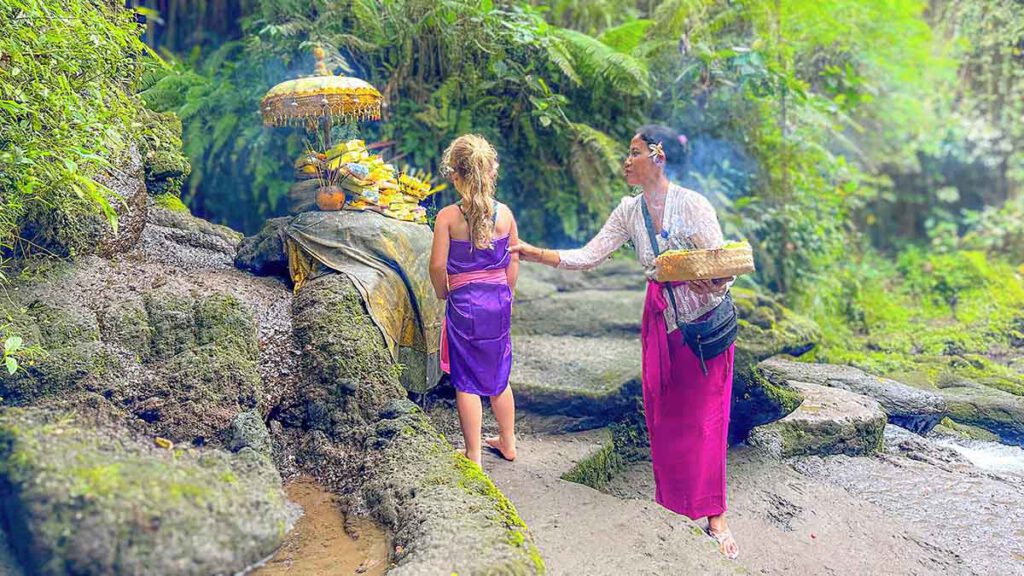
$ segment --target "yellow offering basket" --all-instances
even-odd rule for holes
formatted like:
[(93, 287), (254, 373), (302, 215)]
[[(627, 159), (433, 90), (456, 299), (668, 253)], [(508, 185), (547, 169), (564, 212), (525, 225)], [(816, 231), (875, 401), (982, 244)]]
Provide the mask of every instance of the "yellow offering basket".
[(717, 249), (672, 250), (662, 253), (655, 261), (658, 282), (673, 282), (722, 278), (755, 272), (752, 248), (748, 242), (736, 242)]

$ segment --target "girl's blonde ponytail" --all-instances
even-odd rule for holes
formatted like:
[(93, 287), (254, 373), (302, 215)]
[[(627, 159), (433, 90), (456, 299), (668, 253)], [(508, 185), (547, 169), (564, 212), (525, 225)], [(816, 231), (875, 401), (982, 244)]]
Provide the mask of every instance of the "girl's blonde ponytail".
[(458, 191), (462, 199), (462, 207), (469, 226), (472, 243), (476, 248), (485, 249), (492, 246), (494, 237), (495, 181), (497, 169), (497, 154), (492, 145), (479, 135), (472, 134), (461, 136), (452, 142), (444, 153), (441, 169), (448, 175), (458, 174), (462, 184)]

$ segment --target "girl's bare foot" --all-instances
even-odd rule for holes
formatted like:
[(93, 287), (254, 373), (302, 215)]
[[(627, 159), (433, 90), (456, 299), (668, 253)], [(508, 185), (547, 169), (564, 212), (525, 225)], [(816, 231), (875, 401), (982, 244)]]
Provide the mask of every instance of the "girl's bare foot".
[(459, 452), (473, 463), (482, 468), (482, 456), (479, 452), (476, 454), (476, 458), (474, 458), (468, 454), (466, 449), (459, 450)]
[(516, 449), (513, 441), (508, 443), (511, 446), (507, 446), (499, 437), (494, 437), (485, 439), (486, 444), (491, 448), (499, 452), (503, 458), (509, 461), (514, 461), (516, 457)]

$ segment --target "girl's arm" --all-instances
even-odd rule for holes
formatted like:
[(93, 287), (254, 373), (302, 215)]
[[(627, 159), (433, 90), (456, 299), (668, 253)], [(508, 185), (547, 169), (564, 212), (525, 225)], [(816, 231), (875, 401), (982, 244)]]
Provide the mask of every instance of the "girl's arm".
[[(512, 252), (510, 262), (506, 270), (507, 281), (513, 295), (514, 294), (519, 271), (519, 260), (520, 254), (517, 252)], [(512, 246), (519, 244), (519, 239), (516, 221), (510, 209), (510, 215), (512, 219), (510, 232), (509, 245)]]
[(446, 207), (438, 213), (435, 222), (431, 254), (429, 266), (429, 276), (438, 299), (445, 300), (448, 294), (447, 264), (449, 248), (449, 238), (450, 210)]

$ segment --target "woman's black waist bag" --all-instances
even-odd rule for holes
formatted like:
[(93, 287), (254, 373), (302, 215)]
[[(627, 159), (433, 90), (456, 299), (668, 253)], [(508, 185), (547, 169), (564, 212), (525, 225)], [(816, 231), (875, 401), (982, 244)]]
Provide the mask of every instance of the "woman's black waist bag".
[[(723, 301), (699, 321), (687, 323), (680, 320), (673, 290), (670, 285), (667, 290), (678, 324), (679, 332), (684, 342), (700, 360), (703, 373), (708, 374), (705, 362), (725, 352), (735, 341), (738, 330), (737, 313), (731, 296), (728, 292)], [(642, 199), (642, 208), (646, 228), (655, 258), (660, 253), (651, 217), (647, 208), (645, 199)]]

